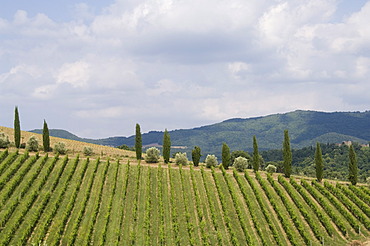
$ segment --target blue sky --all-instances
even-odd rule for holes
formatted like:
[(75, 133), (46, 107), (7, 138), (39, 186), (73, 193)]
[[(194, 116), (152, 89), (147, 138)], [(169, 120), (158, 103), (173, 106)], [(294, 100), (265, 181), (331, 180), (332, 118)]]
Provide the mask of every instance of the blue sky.
[(338, 0), (199, 0), (195, 1), (169, 0), (53, 1), (0, 1), (0, 125), (12, 126), (14, 106), (18, 105), (20, 111), (22, 128), (26, 130), (42, 127), (43, 118), (47, 120), (50, 128), (63, 128), (83, 137), (102, 138), (112, 136), (128, 136), (134, 134), (135, 123), (140, 123), (143, 131), (188, 128), (204, 125), (236, 117), (244, 118), (291, 111), (298, 109), (329, 111), (362, 111), (370, 109), (370, 28), (370, 2), (359, 0), (350, 1)]

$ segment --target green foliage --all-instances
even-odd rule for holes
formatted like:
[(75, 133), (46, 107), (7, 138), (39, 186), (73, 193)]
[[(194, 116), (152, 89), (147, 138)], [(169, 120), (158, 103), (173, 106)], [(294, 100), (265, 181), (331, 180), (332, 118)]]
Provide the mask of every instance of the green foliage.
[(93, 148), (89, 147), (90, 146), (85, 146), (83, 149), (83, 153), (85, 156), (89, 156), (93, 155)]
[(0, 148), (7, 148), (10, 144), (9, 138), (5, 133), (1, 132), (0, 133)]
[(207, 168), (216, 167), (218, 164), (217, 157), (214, 155), (207, 155), (205, 161), (206, 166)]
[(160, 158), (160, 153), (159, 149), (155, 147), (152, 147), (146, 150), (145, 162), (146, 161), (148, 163), (158, 163)]
[(241, 156), (242, 157), (247, 158), (245, 159), (251, 160), (251, 157), (247, 151), (239, 150), (235, 150), (237, 151), (232, 151), (231, 154), (231, 163), (235, 163), (234, 162), (236, 158)]
[(201, 155), (202, 157), (201, 152), (201, 148), (199, 146), (195, 146), (193, 150), (192, 151), (192, 159), (194, 166), (198, 166), (200, 161)]
[(258, 145), (257, 141), (256, 136), (253, 136), (253, 159), (252, 164), (254, 172), (257, 172), (259, 170), (260, 162), (260, 157), (258, 149)]
[(15, 147), (18, 148), (20, 147), (21, 134), (20, 123), (19, 116), (18, 107), (15, 107), (14, 125), (14, 135)]
[(245, 158), (240, 156), (241, 157), (237, 157), (234, 161), (233, 166), (237, 171), (242, 172), (246, 169), (247, 169), (248, 165), (248, 159)]
[(224, 169), (228, 169), (229, 165), (230, 167), (231, 161), (230, 149), (229, 146), (225, 143), (223, 143), (222, 150), (222, 164), (224, 168)]
[(61, 142), (59, 142), (55, 144), (54, 147), (54, 151), (55, 153), (63, 155), (67, 153), (67, 149), (65, 143)]
[(352, 144), (351, 144), (349, 148), (349, 174), (348, 178), (352, 185), (356, 185), (358, 181), (358, 170), (356, 154), (354, 148)]
[(283, 149), (283, 155), (284, 171), (285, 177), (289, 178), (292, 172), (292, 152), (290, 146), (290, 141), (289, 137), (288, 130), (284, 130), (284, 134)]
[(186, 165), (188, 164), (188, 160), (187, 155), (186, 153), (182, 153), (178, 152), (180, 153), (176, 153), (175, 158), (175, 163), (178, 165)]
[(43, 139), (43, 146), (44, 152), (49, 152), (50, 150), (50, 139), (48, 126), (45, 120), (44, 119), (43, 130), (43, 135), (42, 133)]
[(163, 135), (163, 155), (164, 161), (165, 163), (169, 163), (170, 157), (171, 145), (171, 141), (170, 136), (166, 128), (165, 131)]
[(141, 133), (140, 126), (139, 124), (136, 124), (135, 142), (136, 159), (139, 160), (143, 159), (142, 158), (142, 137)]
[(265, 168), (266, 172), (271, 173), (269, 174), (274, 173), (275, 173), (277, 169), (278, 168), (274, 165), (270, 164), (266, 167), (266, 170)]
[(316, 177), (318, 182), (321, 182), (323, 177), (323, 173), (324, 167), (323, 163), (322, 154), (321, 148), (319, 143), (318, 142), (316, 146), (315, 157), (315, 161)]
[(35, 136), (31, 136), (28, 141), (27, 144), (27, 150), (33, 152), (37, 152), (39, 150), (39, 146), (37, 138)]
[(130, 151), (135, 151), (135, 148), (134, 147), (130, 147), (124, 144), (120, 146), (117, 146), (117, 148)]

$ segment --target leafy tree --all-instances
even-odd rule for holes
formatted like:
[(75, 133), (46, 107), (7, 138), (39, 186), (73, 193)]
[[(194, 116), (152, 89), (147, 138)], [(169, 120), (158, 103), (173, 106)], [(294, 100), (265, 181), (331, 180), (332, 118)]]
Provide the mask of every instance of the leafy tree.
[(39, 148), (39, 146), (37, 138), (35, 136), (31, 136), (28, 141), (27, 144), (27, 149), (28, 151), (32, 151), (37, 152)]
[(136, 158), (137, 160), (141, 160), (142, 158), (142, 137), (141, 133), (140, 126), (139, 124), (136, 124), (136, 128), (135, 143)]
[(254, 172), (257, 172), (259, 170), (260, 162), (260, 156), (259, 154), (257, 141), (256, 136), (253, 136), (253, 165), (252, 163)]
[(198, 166), (200, 161), (201, 155), (201, 148), (199, 146), (195, 146), (193, 150), (192, 151), (192, 159), (194, 166)]
[(44, 152), (49, 152), (50, 150), (50, 139), (48, 126), (45, 120), (44, 119), (43, 130), (43, 144)]
[(188, 163), (188, 161), (187, 154), (185, 153), (178, 152), (180, 153), (176, 153), (175, 158), (175, 163), (178, 165), (187, 165)]
[(146, 150), (145, 162), (146, 161), (148, 163), (155, 163), (159, 162), (160, 157), (160, 153), (159, 149), (155, 147), (152, 147)]
[(59, 142), (55, 144), (54, 147), (54, 151), (55, 153), (63, 155), (66, 154), (67, 151), (65, 143), (61, 142)]
[(239, 150), (235, 150), (237, 151), (232, 151), (231, 156), (231, 163), (235, 163), (234, 162), (236, 158), (241, 156), (242, 157), (247, 158), (245, 159), (251, 160), (251, 157), (247, 151)]
[(289, 178), (292, 172), (292, 153), (290, 145), (290, 141), (289, 137), (288, 130), (284, 130), (284, 134), (283, 149), (283, 159), (284, 171), (285, 177)]
[(324, 168), (322, 154), (320, 143), (317, 142), (316, 147), (315, 155), (315, 159), (316, 177), (318, 182), (321, 182), (323, 177), (323, 172)]
[(216, 167), (218, 164), (217, 157), (214, 155), (207, 155), (205, 160), (206, 166), (207, 168)]
[(14, 124), (14, 139), (16, 148), (19, 148), (20, 146), (21, 135), (20, 124), (18, 108), (16, 105), (15, 109)]
[(163, 155), (164, 161), (165, 163), (169, 163), (170, 157), (171, 143), (170, 136), (166, 128), (163, 137)]
[(243, 157), (240, 156), (236, 158), (233, 164), (233, 166), (237, 171), (242, 172), (246, 169), (247, 169), (248, 165), (248, 159), (247, 159)]
[(358, 172), (357, 159), (355, 151), (353, 145), (351, 144), (349, 148), (349, 177), (348, 175), (349, 181), (353, 184), (351, 185), (356, 185), (358, 181)]
[(265, 171), (266, 169), (266, 172), (271, 173), (275, 173), (277, 171), (277, 167), (274, 165), (270, 164), (266, 167)]
[(8, 147), (10, 143), (9, 138), (5, 133), (1, 132), (0, 135), (0, 148), (6, 148)]
[(229, 166), (231, 161), (230, 149), (226, 143), (223, 143), (222, 150), (222, 164), (224, 168), (224, 169), (228, 169)]

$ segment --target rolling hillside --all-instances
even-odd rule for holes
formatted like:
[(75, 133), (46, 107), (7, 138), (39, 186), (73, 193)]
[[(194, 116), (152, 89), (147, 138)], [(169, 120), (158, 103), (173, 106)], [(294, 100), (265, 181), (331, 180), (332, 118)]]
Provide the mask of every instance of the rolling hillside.
[(335, 184), (327, 181), (321, 184), (296, 177), (289, 180), (281, 176), (269, 176), (262, 172), (255, 174), (248, 170), (244, 173), (212, 169), (131, 163), (126, 160), (108, 162), (104, 161), (75, 158), (32, 155), (2, 150), (0, 156), (0, 245), (195, 245), (322, 245), (346, 245), (353, 240), (366, 241), (370, 236), (370, 191), (368, 187), (350, 186), (346, 184)]
[[(209, 154), (213, 154), (220, 155), (222, 142), (226, 142), (232, 150), (252, 150), (252, 136), (256, 135), (260, 150), (273, 149), (280, 149), (282, 142), (284, 129), (288, 129), (290, 134), (291, 144), (293, 148), (299, 148), (307, 146), (315, 145), (317, 141), (324, 143), (338, 143), (349, 140), (361, 143), (368, 143), (370, 140), (370, 111), (362, 112), (336, 112), (330, 113), (311, 111), (303, 111), (300, 110), (284, 114), (277, 114), (261, 117), (242, 119), (231, 119), (216, 124), (190, 129), (186, 129), (170, 131), (172, 145), (177, 146), (185, 146), (188, 148), (187, 152), (190, 153), (191, 149), (196, 145), (200, 146), (204, 155)], [(64, 131), (56, 130), (51, 130), (51, 135), (70, 138), (81, 141), (112, 146), (117, 146), (125, 144), (129, 146), (134, 146), (134, 136), (128, 137), (114, 137), (96, 140), (88, 139), (83, 139)], [(162, 144), (163, 132), (153, 131), (142, 135), (143, 145), (158, 144)], [(34, 130), (39, 132), (42, 130)]]

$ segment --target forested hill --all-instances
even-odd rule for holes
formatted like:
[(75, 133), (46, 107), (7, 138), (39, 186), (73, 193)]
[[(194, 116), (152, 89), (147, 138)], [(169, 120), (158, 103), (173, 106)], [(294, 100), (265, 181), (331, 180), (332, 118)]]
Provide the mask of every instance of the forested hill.
[[(370, 140), (370, 111), (362, 112), (334, 112), (330, 113), (313, 111), (307, 111), (297, 110), (297, 111), (281, 114), (275, 114), (267, 116), (243, 119), (239, 118), (227, 120), (223, 122), (191, 129), (186, 129), (170, 131), (171, 141), (173, 146), (186, 146), (188, 151), (196, 145), (201, 146), (203, 154), (212, 153), (218, 155), (221, 150), (221, 146), (223, 142), (227, 143), (231, 150), (248, 150), (252, 149), (252, 136), (256, 135), (260, 149), (280, 149), (283, 141), (283, 130), (288, 128), (292, 147), (297, 148), (314, 145), (318, 141), (324, 143), (338, 143), (349, 140), (361, 143), (368, 143)], [(51, 130), (51, 135), (104, 145), (117, 146), (124, 144), (130, 146), (134, 146), (134, 136), (128, 137), (114, 137), (96, 140), (88, 139), (82, 139), (72, 134), (62, 130)], [(153, 131), (142, 135), (143, 145), (157, 144), (161, 145), (163, 136), (163, 132)], [(41, 130), (33, 130), (37, 133)]]

